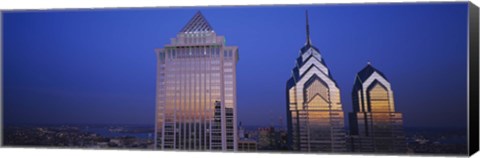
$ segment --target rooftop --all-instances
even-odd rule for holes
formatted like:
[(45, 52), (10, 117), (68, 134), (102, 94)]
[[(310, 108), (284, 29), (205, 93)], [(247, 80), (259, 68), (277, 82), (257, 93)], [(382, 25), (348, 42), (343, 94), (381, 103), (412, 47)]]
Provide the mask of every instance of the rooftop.
[(189, 33), (206, 32), (214, 32), (213, 28), (211, 26), (203, 15), (199, 10), (184, 27), (180, 32), (183, 33)]

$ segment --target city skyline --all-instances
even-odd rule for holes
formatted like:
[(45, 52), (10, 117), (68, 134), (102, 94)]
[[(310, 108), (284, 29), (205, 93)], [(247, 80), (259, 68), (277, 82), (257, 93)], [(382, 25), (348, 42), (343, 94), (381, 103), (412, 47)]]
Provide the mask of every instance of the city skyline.
[[(265, 7), (234, 7), (226, 9), (218, 8), (180, 8), (176, 11), (167, 8), (158, 10), (146, 9), (87, 11), (67, 11), (66, 16), (54, 12), (4, 13), (4, 34), (5, 38), (4, 51), (5, 119), (6, 123), (25, 122), (58, 123), (59, 117), (66, 122), (84, 122), (149, 124), (154, 117), (153, 111), (154, 105), (154, 93), (155, 67), (154, 56), (150, 48), (158, 48), (177, 32), (190, 16), (198, 10), (202, 11), (220, 34), (228, 36), (229, 44), (238, 45), (243, 51), (238, 67), (238, 121), (242, 121), (246, 125), (260, 125), (277, 124), (277, 118), (285, 116), (284, 79), (288, 77), (299, 47), (304, 40), (303, 11), (308, 9), (313, 19), (311, 31), (316, 40), (312, 41), (328, 59), (328, 65), (339, 85), (341, 99), (344, 113), (351, 112), (350, 89), (355, 73), (369, 60), (391, 76), (391, 81), (395, 86), (396, 107), (404, 113), (406, 126), (439, 127), (466, 127), (466, 105), (466, 99), (461, 97), (466, 95), (466, 65), (461, 65), (466, 59), (466, 36), (457, 32), (466, 32), (466, 30), (452, 29), (466, 27), (466, 15), (446, 15), (447, 11), (460, 12), (467, 3), (445, 4), (379, 5), (393, 10), (393, 12), (374, 5), (318, 6)], [(427, 103), (435, 98), (451, 95), (438, 90), (441, 82), (435, 80), (447, 73), (458, 77), (442, 79), (449, 83), (446, 89), (452, 89), (457, 93), (441, 102)], [(141, 24), (156, 18), (149, 16), (135, 19), (139, 26), (131, 26), (122, 19), (126, 16), (130, 21), (143, 14), (161, 17), (169, 24), (155, 23)], [(101, 44), (90, 43), (84, 39), (93, 39), (94, 32), (100, 35), (94, 42), (107, 42), (113, 37), (119, 37), (112, 45), (126, 50), (111, 49)], [(46, 33), (56, 33), (50, 35), (51, 43), (35, 44), (28, 42), (42, 40)], [(412, 84), (427, 89), (409, 93), (410, 88), (405, 85)], [(406, 10), (407, 6), (412, 7), (416, 14), (410, 13), (404, 16), (395, 14)], [(427, 108), (435, 106), (438, 111), (414, 111), (419, 106)], [(55, 29), (39, 20), (46, 20), (63, 28)], [(106, 110), (116, 104), (119, 110), (110, 115)], [(136, 35), (128, 30), (140, 29), (144, 27), (150, 28)], [(18, 109), (28, 107), (37, 112), (19, 112)], [(256, 27), (243, 25), (253, 19), (256, 23)], [(80, 27), (75, 25), (89, 22), (96, 25)], [(152, 41), (138, 40), (148, 36), (155, 36)], [(58, 109), (66, 114), (44, 110), (40, 106), (50, 110)], [(172, 18), (158, 13), (177, 13)], [(366, 28), (365, 23), (378, 22), (370, 28)], [(422, 115), (431, 116), (432, 120), (421, 120)], [(270, 75), (277, 79), (273, 81), (263, 80)], [(240, 14), (241, 9), (250, 10), (246, 15)], [(163, 32), (147, 33), (155, 29), (168, 31)], [(346, 28), (348, 22), (359, 27)], [(135, 49), (131, 44), (140, 45), (142, 49)], [(38, 26), (27, 30), (28, 24)], [(418, 6), (427, 6), (426, 10), (420, 10)], [(95, 47), (86, 48), (81, 42)], [(58, 61), (59, 57), (67, 58), (65, 61)], [(67, 22), (59, 22), (54, 18), (59, 18)], [(453, 19), (460, 22), (445, 23)], [(66, 33), (77, 29), (79, 33)], [(398, 32), (381, 32), (394, 29)], [(41, 68), (51, 68), (43, 73)], [(465, 52), (463, 56), (453, 52)], [(269, 60), (266, 65), (260, 63), (265, 60)], [(415, 76), (418, 80), (411, 80), (411, 75)], [(125, 88), (130, 91), (116, 92)], [(428, 23), (421, 19), (432, 19)], [(39, 119), (28, 120), (28, 116)], [(226, 22), (233, 17), (236, 21)], [(65, 110), (66, 103), (71, 107)], [(420, 94), (426, 98), (417, 98)], [(80, 59), (89, 63), (85, 65)], [(415, 29), (410, 31), (401, 28)], [(345, 12), (332, 11), (338, 9)], [(375, 16), (384, 12), (383, 16)], [(354, 19), (363, 17), (361, 21)], [(256, 87), (256, 91), (248, 90)], [(93, 75), (98, 77), (85, 78)], [(364, 13), (355, 16), (357, 12)], [(432, 29), (431, 26), (441, 26)], [(439, 18), (443, 16), (449, 20)], [(128, 28), (125, 33), (123, 27)], [(108, 60), (111, 64), (104, 64)], [(122, 12), (135, 14), (128, 15)], [(122, 69), (130, 72), (121, 72)], [(279, 26), (273, 28), (267, 26)]]

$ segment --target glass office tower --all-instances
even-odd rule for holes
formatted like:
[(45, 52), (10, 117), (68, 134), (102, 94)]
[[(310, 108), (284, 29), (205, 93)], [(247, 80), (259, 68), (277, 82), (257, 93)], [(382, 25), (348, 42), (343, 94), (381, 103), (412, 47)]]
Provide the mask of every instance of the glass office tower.
[(397, 153), (406, 153), (406, 141), (403, 131), (402, 114), (395, 111), (393, 96), (393, 92), (390, 84), (384, 74), (376, 69), (369, 63), (366, 67), (359, 72), (356, 77), (354, 87), (352, 93), (353, 112), (349, 114), (349, 119), (351, 138), (351, 150), (355, 152)]
[(171, 38), (171, 43), (162, 48), (155, 50), (157, 54), (157, 67), (155, 147), (162, 150), (174, 149), (187, 150), (214, 150), (233, 151), (237, 150), (236, 107), (236, 66), (238, 59), (238, 49), (234, 46), (226, 46), (224, 36), (218, 36), (201, 13), (197, 12), (182, 30), (178, 33), (176, 38)]
[(299, 56), (296, 61), (296, 64), (292, 72), (292, 76), (287, 82), (286, 94), (287, 104), (288, 145), (294, 150), (305, 152), (341, 152), (346, 150), (346, 145), (344, 125), (344, 115), (340, 98), (340, 91), (336, 83), (333, 79), (318, 49), (311, 44), (309, 32), (308, 13), (306, 13), (306, 24), (307, 40), (305, 46), (301, 48)]

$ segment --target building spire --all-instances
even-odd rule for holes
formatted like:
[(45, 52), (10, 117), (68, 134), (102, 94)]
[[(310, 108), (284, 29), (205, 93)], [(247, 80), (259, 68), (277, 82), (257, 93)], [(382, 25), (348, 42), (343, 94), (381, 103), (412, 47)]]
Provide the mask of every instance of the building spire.
[(306, 38), (307, 42), (306, 45), (310, 45), (311, 43), (310, 38), (309, 23), (308, 14), (308, 10), (305, 11), (306, 19), (306, 36), (307, 40)]

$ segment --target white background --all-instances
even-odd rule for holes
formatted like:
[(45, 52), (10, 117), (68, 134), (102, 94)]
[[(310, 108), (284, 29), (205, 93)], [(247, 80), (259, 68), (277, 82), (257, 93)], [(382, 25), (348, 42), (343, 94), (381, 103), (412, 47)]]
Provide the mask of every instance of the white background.
[[(205, 0), (201, 1), (191, 0), (178, 0), (172, 1), (150, 0), (2, 0), (0, 3), (0, 10), (53, 9), (64, 8), (128, 8), (139, 7), (172, 6), (187, 6), (226, 5), (248, 5), (271, 4), (310, 4), (314, 3), (318, 4), (335, 3), (384, 3), (388, 2), (392, 3), (405, 2), (429, 2), (424, 0), (299, 0), (240, 0), (242, 1), (226, 0), (221, 1), (213, 0)], [(0, 148), (0, 158), (11, 157), (42, 157), (53, 158), (57, 157), (62, 158), (69, 157), (77, 158), (94, 157), (117, 158), (132, 158), (155, 157), (178, 158), (188, 157), (197, 158), (215, 158), (219, 157), (238, 158), (242, 158), (246, 157), (250, 158), (263, 157), (288, 158), (294, 157), (297, 158), (330, 157), (334, 156), (338, 158), (348, 158), (353, 157), (357, 158), (370, 157), (406, 157), (404, 156), (393, 156), (353, 155), (341, 155), (313, 154), (257, 153), (232, 153), (210, 152), (189, 152), (157, 151), (121, 150), (98, 150), (76, 149), (40, 148)], [(471, 1), (478, 6), (480, 0)], [(436, 0), (430, 2), (449, 1), (447, 0)], [(478, 153), (473, 157), (480, 158), (480, 154)], [(2, 119), (2, 112), (0, 107), (0, 119)], [(1, 13), (0, 16), (0, 30), (2, 25), (1, 22)], [(430, 156), (414, 156), (417, 157), (432, 157)], [(2, 78), (0, 76), (0, 83), (3, 83)], [(0, 38), (0, 48), (2, 43)], [(3, 96), (0, 92), (0, 97)], [(0, 62), (2, 60), (0, 55)], [(2, 36), (0, 31), (0, 37)]]

